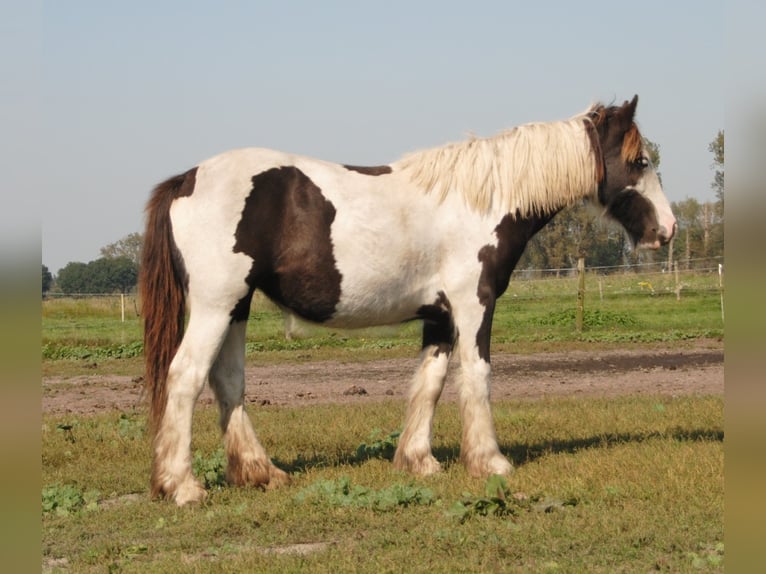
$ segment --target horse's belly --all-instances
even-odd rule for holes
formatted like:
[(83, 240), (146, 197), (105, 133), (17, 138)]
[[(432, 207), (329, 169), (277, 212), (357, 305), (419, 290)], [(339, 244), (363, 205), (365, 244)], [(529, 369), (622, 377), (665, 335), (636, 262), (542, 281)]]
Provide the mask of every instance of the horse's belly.
[(420, 308), (429, 302), (423, 289), (419, 289), (412, 285), (406, 285), (396, 281), (382, 281), (372, 285), (353, 285), (346, 284), (341, 290), (341, 295), (335, 311), (328, 323), (335, 326), (351, 328), (399, 323), (416, 318)]

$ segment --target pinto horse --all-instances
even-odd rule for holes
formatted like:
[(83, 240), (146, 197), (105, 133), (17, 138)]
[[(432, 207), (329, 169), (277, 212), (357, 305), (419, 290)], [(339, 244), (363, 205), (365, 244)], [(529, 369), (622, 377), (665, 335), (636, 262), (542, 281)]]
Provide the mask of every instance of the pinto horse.
[[(620, 106), (593, 105), (585, 112), (564, 121), (525, 124), (487, 139), (477, 138), (411, 154), (389, 165), (366, 167), (337, 164), (266, 149), (243, 149), (226, 152), (156, 186), (149, 201), (140, 281), (145, 327), (146, 384), (154, 439), (151, 493), (173, 499), (179, 505), (204, 499), (206, 491), (192, 473), (190, 447), (194, 405), (207, 380), (217, 400), (227, 459), (227, 479), (231, 484), (271, 487), (289, 482), (289, 476), (274, 465), (257, 438), (244, 407), (245, 373), (245, 331), (253, 292), (259, 289), (286, 311), (318, 324), (345, 328), (390, 324), (418, 319), (423, 321), (421, 361), (412, 381), (404, 427), (394, 458), (394, 467), (425, 476), (441, 470), (431, 451), (432, 419), (455, 347), (461, 363), (457, 382), (462, 423), (461, 460), (471, 475), (510, 474), (512, 465), (499, 449), (490, 407), (490, 333), (496, 299), (506, 290), (511, 274), (528, 241), (561, 210), (585, 199), (601, 207), (605, 214), (622, 224), (634, 245), (655, 248), (669, 241), (677, 225), (634, 120), (638, 96)], [(190, 318), (184, 332), (186, 303)]]

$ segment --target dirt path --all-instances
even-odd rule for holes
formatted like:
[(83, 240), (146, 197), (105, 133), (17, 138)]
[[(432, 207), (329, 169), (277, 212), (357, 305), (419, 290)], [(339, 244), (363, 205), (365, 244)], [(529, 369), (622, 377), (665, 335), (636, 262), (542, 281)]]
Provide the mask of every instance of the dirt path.
[[(625, 394), (660, 394), (665, 395), (722, 394), (724, 388), (723, 343), (707, 343), (693, 348), (662, 351), (642, 349), (622, 351), (579, 351), (525, 355), (493, 355), (493, 399), (531, 399), (549, 396), (613, 396)], [(246, 375), (246, 400), (257, 405), (301, 405), (364, 402), (388, 399), (404, 399), (407, 395), (408, 383), (417, 365), (417, 358), (377, 360), (366, 362), (342, 362), (332, 361), (247, 367)], [(88, 414), (112, 409), (129, 410), (142, 405), (140, 377), (90, 375), (65, 379), (50, 377), (43, 378), (42, 409), (44, 413), (57, 414), (71, 413)], [(456, 389), (451, 383), (456, 365), (454, 360), (442, 400), (456, 400)], [(213, 404), (212, 393), (207, 388), (200, 399), (203, 404)]]

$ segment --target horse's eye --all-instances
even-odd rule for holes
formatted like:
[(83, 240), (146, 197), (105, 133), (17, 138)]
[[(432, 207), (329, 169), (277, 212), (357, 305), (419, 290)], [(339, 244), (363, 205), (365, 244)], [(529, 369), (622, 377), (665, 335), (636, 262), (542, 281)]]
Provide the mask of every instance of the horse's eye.
[(649, 166), (649, 158), (643, 156), (639, 158), (634, 162), (635, 166), (643, 169)]

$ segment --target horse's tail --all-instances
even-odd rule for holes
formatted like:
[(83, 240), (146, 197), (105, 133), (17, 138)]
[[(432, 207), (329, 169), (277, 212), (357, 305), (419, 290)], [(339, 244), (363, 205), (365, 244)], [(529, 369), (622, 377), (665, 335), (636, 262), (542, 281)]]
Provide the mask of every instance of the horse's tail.
[(157, 430), (167, 402), (166, 380), (171, 362), (180, 344), (183, 335), (185, 316), (185, 288), (188, 279), (181, 256), (177, 249), (173, 238), (170, 211), (171, 203), (177, 198), (191, 193), (194, 186), (196, 170), (192, 170), (171, 178), (156, 186), (146, 207), (147, 218), (139, 277), (139, 286), (144, 324), (145, 388), (150, 404), (150, 421), (153, 431)]

